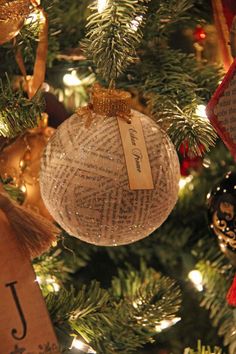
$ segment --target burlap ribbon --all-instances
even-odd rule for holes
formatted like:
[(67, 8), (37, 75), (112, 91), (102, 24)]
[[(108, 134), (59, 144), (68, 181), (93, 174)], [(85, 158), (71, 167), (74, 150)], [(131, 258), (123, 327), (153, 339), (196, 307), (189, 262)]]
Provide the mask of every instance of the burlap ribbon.
[(46, 219), (42, 217), (38, 214), (33, 212), (29, 209), (23, 207), (11, 201), (5, 193), (1, 191), (0, 187), (0, 208), (5, 214), (17, 237), (17, 242), (19, 247), (26, 257), (34, 258), (34, 257), (38, 256), (48, 249), (59, 234), (59, 229)]

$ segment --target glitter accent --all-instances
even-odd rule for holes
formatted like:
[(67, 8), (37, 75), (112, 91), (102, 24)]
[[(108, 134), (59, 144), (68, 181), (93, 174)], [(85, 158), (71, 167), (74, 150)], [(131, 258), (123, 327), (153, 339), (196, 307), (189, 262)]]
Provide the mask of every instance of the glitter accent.
[[(149, 235), (165, 221), (175, 204), (178, 196), (179, 168), (179, 161), (174, 147), (167, 135), (147, 116), (135, 111), (131, 111), (131, 119), (140, 119), (141, 121), (150, 162), (154, 185), (154, 190), (130, 190), (122, 144), (116, 118), (105, 119), (103, 115), (93, 113), (95, 117), (87, 129), (85, 120), (80, 118), (79, 114), (75, 114), (61, 124), (46, 147), (41, 163), (40, 183), (42, 195), (46, 206), (54, 218), (69, 234), (73, 235), (86, 242), (99, 245), (112, 246), (132, 243)], [(69, 219), (67, 211), (71, 212)], [(152, 129), (154, 125), (156, 129)], [(59, 213), (63, 211), (63, 215)]]
[(19, 19), (20, 17), (24, 18), (28, 16), (30, 12), (31, 8), (31, 1), (29, 0), (10, 0), (8, 1), (4, 0), (0, 0), (0, 21), (5, 21), (11, 19)]
[(129, 115), (131, 110), (130, 109), (130, 104), (131, 94), (127, 92), (123, 91), (113, 90), (107, 90), (103, 88), (102, 89), (99, 85), (95, 85), (93, 92), (93, 110), (95, 113), (109, 117), (113, 117), (119, 115)]

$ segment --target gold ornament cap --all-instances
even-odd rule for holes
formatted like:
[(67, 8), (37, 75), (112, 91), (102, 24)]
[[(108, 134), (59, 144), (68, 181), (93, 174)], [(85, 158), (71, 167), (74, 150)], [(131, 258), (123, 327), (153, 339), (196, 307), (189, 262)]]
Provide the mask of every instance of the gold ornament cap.
[(92, 99), (93, 107), (93, 111), (98, 114), (107, 116), (109, 117), (121, 115), (129, 115), (131, 110), (130, 105), (131, 94), (128, 92), (119, 90), (102, 88), (100, 85), (95, 85), (93, 88)]

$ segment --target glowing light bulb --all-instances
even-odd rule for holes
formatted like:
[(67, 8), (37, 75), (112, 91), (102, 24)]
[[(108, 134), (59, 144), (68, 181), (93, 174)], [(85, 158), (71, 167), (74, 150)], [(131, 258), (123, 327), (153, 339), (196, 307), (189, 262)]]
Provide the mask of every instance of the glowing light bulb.
[(99, 13), (101, 13), (106, 9), (108, 2), (108, 0), (98, 0), (97, 5), (97, 9)]
[(81, 81), (77, 75), (77, 74), (76, 70), (72, 70), (72, 72), (64, 75), (63, 77), (63, 81), (65, 85), (70, 86), (79, 86), (81, 83)]
[(137, 308), (142, 305), (142, 301), (140, 300), (137, 300), (133, 301), (133, 307), (136, 308)]
[(138, 28), (141, 24), (143, 20), (143, 16), (141, 14), (140, 16), (136, 16), (134, 20), (131, 21), (130, 26), (131, 30), (134, 32), (135, 32), (139, 29)]
[(27, 188), (26, 187), (23, 183), (19, 188), (24, 195), (27, 191)]
[(32, 14), (31, 12), (27, 18), (26, 17), (25, 24), (28, 25), (34, 23), (39, 19), (39, 14), (36, 12), (32, 12)]
[(46, 279), (46, 283), (52, 286), (53, 290), (56, 292), (58, 292), (60, 290), (60, 286), (59, 285), (55, 280), (54, 278), (50, 277), (49, 277)]
[(185, 186), (192, 181), (193, 177), (194, 176), (190, 175), (186, 177), (181, 177), (179, 181), (179, 186), (180, 190), (184, 189)]
[(39, 282), (37, 283), (40, 284), (42, 283), (42, 280), (40, 276), (36, 276), (35, 282)]
[(195, 112), (197, 116), (201, 117), (202, 118), (207, 118), (206, 111), (206, 106), (201, 104), (202, 105), (197, 105), (196, 112)]
[(157, 326), (156, 324), (155, 328), (156, 332), (160, 332), (167, 328), (168, 328), (174, 325), (182, 319), (179, 317), (177, 317), (172, 319), (166, 320), (161, 321)]
[(47, 278), (39, 276), (36, 276), (35, 282), (38, 282), (39, 285), (44, 286), (46, 285), (49, 292), (58, 292), (60, 289), (60, 285), (59, 285), (54, 277), (47, 277)]
[(79, 349), (77, 350), (85, 353), (96, 354), (96, 350), (95, 352), (89, 345), (84, 343), (80, 340), (76, 338), (75, 337), (71, 345), (70, 349)]
[(188, 275), (188, 277), (191, 281), (197, 290), (200, 292), (203, 290), (203, 281), (201, 272), (197, 270), (192, 270)]
[[(0, 130), (3, 136), (5, 137), (8, 135), (4, 135), (9, 133), (9, 129), (7, 125), (8, 124), (6, 124), (1, 121), (0, 122)], [(0, 118), (1, 120), (1, 115)]]

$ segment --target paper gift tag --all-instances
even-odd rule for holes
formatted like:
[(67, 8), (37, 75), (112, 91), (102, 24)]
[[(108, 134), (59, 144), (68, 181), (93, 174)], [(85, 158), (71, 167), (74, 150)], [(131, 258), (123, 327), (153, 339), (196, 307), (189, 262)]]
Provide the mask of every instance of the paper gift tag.
[(0, 210), (0, 306), (0, 354), (60, 354), (56, 337), (39, 287), (36, 278), (33, 268), (30, 262), (20, 251), (15, 234), (12, 230), (5, 215)]
[(225, 144), (228, 148), (235, 159), (236, 159), (236, 61), (235, 59), (224, 79), (212, 97), (206, 108), (207, 115), (211, 123)]
[(117, 117), (118, 124), (121, 136), (124, 153), (128, 175), (130, 188), (132, 190), (137, 190), (154, 189), (152, 174), (143, 131), (141, 120), (134, 116), (130, 123), (128, 123), (121, 117)]

